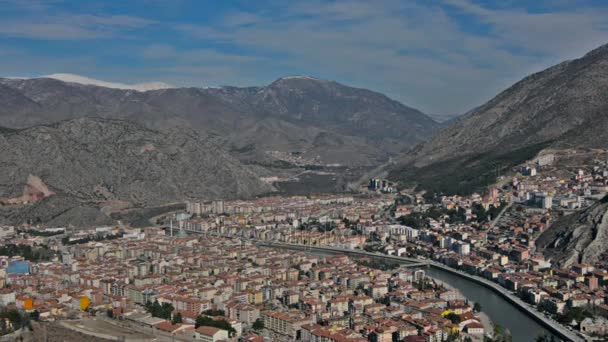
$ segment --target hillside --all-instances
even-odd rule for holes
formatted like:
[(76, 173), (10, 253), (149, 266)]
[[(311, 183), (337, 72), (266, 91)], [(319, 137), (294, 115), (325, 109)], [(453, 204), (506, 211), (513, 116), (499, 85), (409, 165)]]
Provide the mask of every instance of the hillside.
[(577, 60), (567, 61), (525, 78), (441, 131), (430, 140), (421, 144), (399, 159), (398, 163), (390, 167), (390, 177), (405, 183), (417, 183), (426, 188), (450, 192), (468, 192), (493, 182), (497, 174), (501, 174), (510, 167), (531, 157), (544, 148), (581, 147), (605, 147), (608, 142), (608, 137), (605, 133), (608, 125), (608, 44), (590, 52)]
[(152, 130), (130, 122), (115, 120), (81, 118), (20, 130), (0, 131), (0, 189), (1, 215), (10, 223), (28, 216), (26, 209), (32, 219), (43, 216), (40, 220), (48, 221), (62, 215), (73, 217), (80, 213), (97, 221), (104, 221), (99, 209), (104, 206), (137, 207), (147, 207), (192, 198), (246, 198), (272, 191), (271, 187), (261, 181), (254, 172), (214, 144), (210, 139), (192, 130)]

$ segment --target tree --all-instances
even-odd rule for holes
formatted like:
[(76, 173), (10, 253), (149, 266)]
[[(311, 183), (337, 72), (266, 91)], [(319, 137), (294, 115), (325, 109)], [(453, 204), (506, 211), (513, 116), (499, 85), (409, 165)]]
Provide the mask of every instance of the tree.
[(454, 324), (459, 324), (461, 321), (461, 317), (458, 315), (452, 312), (449, 313), (449, 314), (444, 317), (448, 319)]
[(30, 313), (30, 318), (35, 321), (38, 321), (40, 316), (40, 313), (36, 310)]
[(481, 304), (477, 302), (475, 302), (474, 305), (473, 310), (476, 312), (481, 312), (482, 308)]
[(265, 327), (264, 323), (262, 319), (259, 318), (253, 323), (252, 328), (257, 331), (263, 330)]
[(163, 303), (161, 307), (161, 312), (159, 317), (162, 318), (166, 319), (170, 319), (171, 317), (171, 313), (173, 312), (174, 308), (172, 304), (168, 303)]
[(225, 316), (225, 311), (223, 310), (212, 310), (211, 309), (204, 311), (203, 314), (210, 316)]
[(179, 313), (176, 313), (173, 317), (172, 324), (176, 324), (181, 323), (183, 322), (181, 313), (177, 312)]
[(171, 318), (171, 313), (173, 312), (174, 308), (172, 304), (168, 303), (163, 303), (162, 305), (156, 300), (151, 304), (148, 302), (146, 305), (146, 310), (154, 317), (169, 319)]
[(502, 326), (498, 325), (497, 323), (494, 327), (494, 336), (497, 336), (502, 334), (503, 330)]
[(160, 317), (160, 316), (162, 309), (161, 305), (160, 304), (156, 299), (148, 308), (149, 313), (154, 317)]

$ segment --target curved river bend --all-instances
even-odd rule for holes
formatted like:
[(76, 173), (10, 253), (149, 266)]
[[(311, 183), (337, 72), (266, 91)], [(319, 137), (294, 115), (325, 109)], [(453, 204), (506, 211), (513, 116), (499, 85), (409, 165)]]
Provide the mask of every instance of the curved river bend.
[(448, 284), (457, 289), (469, 300), (480, 303), (483, 312), (487, 314), (493, 322), (510, 331), (514, 341), (523, 342), (534, 341), (537, 336), (544, 333), (550, 333), (545, 328), (518, 308), (491, 290), (479, 284), (451, 273), (435, 268), (426, 268), (427, 275)]
[[(430, 267), (424, 269), (429, 276), (445, 283), (459, 290), (465, 297), (471, 301), (480, 303), (483, 312), (489, 316), (493, 323), (499, 325), (510, 332), (515, 342), (534, 342), (536, 337), (543, 334), (553, 335), (548, 330), (515, 306), (493, 291), (475, 282), (446, 271), (436, 268)], [(335, 253), (316, 251), (305, 251), (308, 253), (319, 256), (328, 256), (335, 255)]]

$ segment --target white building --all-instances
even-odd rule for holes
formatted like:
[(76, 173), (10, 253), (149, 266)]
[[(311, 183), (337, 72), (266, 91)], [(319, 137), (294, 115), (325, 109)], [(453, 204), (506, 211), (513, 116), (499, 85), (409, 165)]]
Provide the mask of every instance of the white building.
[(14, 290), (8, 289), (0, 289), (0, 305), (5, 306), (6, 306), (12, 303), (15, 303), (15, 299), (16, 299)]

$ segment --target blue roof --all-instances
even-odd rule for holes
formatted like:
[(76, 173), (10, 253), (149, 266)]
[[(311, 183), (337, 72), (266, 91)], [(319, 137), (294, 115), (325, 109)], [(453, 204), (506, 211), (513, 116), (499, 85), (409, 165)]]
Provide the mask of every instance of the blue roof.
[(7, 273), (12, 274), (25, 274), (29, 273), (29, 267), (30, 265), (28, 261), (14, 261), (9, 264), (9, 265), (7, 269)]

